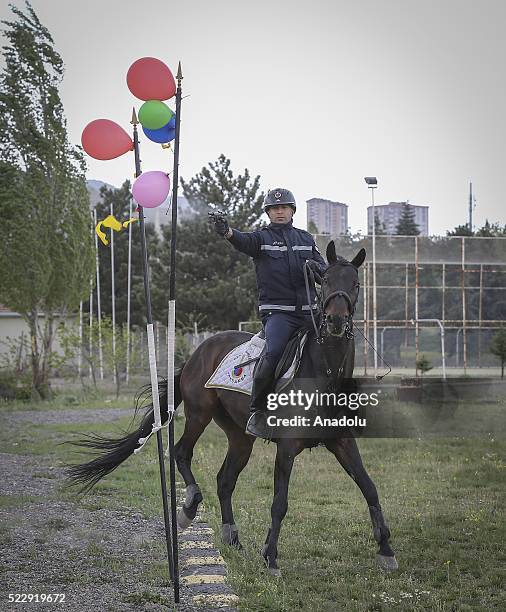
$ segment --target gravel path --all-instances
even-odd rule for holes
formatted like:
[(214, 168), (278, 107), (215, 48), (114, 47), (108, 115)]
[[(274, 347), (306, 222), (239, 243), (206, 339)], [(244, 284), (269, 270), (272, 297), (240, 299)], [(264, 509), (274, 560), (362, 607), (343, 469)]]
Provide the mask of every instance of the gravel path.
[[(49, 459), (36, 456), (0, 453), (0, 603), (0, 612), (9, 612), (26, 608), (46, 611), (103, 612), (179, 610), (183, 612), (222, 610), (231, 612), (230, 602), (237, 600), (227, 584), (220, 585), (219, 593), (229, 604), (196, 605), (194, 597), (207, 593), (218, 594), (215, 584), (205, 588), (181, 586), (181, 602), (176, 608), (172, 602), (172, 587), (167, 585), (167, 564), (163, 518), (146, 518), (140, 513), (127, 508), (121, 511), (102, 508), (88, 509), (70, 501), (59, 499), (58, 488), (64, 477), (63, 469), (50, 464)], [(81, 411), (72, 410), (15, 412), (2, 415), (3, 425), (14, 434), (16, 425), (96, 422), (132, 415), (131, 409), (105, 409)], [(199, 570), (187, 565), (185, 558), (197, 555), (220, 556), (211, 541), (211, 531), (206, 523), (197, 523), (181, 536), (180, 564), (182, 576), (198, 574)], [(64, 603), (8, 603), (8, 593), (65, 593)], [(199, 551), (192, 546), (187, 552), (184, 543), (189, 540), (198, 540), (204, 548)], [(215, 573), (226, 574), (226, 567), (219, 565)]]

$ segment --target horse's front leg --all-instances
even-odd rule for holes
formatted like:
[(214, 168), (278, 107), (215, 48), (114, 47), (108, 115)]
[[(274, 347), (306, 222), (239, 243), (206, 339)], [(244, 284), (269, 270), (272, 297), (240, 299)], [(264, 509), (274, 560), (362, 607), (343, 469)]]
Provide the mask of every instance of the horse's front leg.
[(379, 546), (377, 557), (379, 565), (385, 570), (389, 571), (396, 570), (398, 566), (394, 553), (389, 543), (390, 531), (385, 521), (378, 497), (377, 489), (363, 465), (358, 447), (354, 438), (325, 440), (326, 448), (335, 455), (338, 461), (359, 487), (367, 502), (372, 523), (374, 537)]
[(302, 451), (304, 447), (301, 440), (282, 439), (277, 444), (277, 449), (274, 476), (274, 493), (273, 502), (271, 508), (271, 527), (269, 528), (262, 554), (270, 574), (277, 577), (281, 576), (281, 572), (277, 564), (277, 545), (282, 521), (286, 514), (288, 505), (288, 490), (290, 477), (295, 457)]

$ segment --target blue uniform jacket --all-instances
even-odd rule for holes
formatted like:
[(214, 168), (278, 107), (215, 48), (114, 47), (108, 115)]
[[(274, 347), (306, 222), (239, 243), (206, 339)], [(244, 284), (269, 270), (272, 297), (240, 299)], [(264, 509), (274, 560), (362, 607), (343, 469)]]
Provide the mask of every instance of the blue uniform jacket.
[[(251, 232), (241, 232), (235, 229), (229, 240), (236, 249), (252, 257), (255, 262), (260, 312), (273, 310), (310, 313), (304, 280), (303, 267), (305, 260), (314, 259), (319, 265), (322, 274), (327, 265), (317, 248), (313, 238), (307, 231), (294, 228), (291, 221), (287, 224), (271, 223), (262, 229)], [(316, 294), (314, 285), (310, 287), (311, 303), (314, 307)]]

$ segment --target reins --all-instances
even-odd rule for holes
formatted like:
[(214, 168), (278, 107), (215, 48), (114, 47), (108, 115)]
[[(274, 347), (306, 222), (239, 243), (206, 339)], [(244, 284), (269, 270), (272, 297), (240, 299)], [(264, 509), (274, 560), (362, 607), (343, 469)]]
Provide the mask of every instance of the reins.
[[(335, 290), (326, 295), (323, 282), (324, 278), (319, 276), (319, 280), (322, 288), (320, 296), (317, 292), (318, 309), (321, 313), (321, 320), (317, 327), (311, 302), (310, 287), (310, 280), (313, 287), (315, 283), (315, 275), (307, 259), (303, 268), (307, 300), (310, 310), (316, 341), (318, 344), (323, 345), (332, 334), (323, 334), (326, 327), (326, 319), (325, 310), (330, 300), (336, 297), (341, 297), (345, 299), (348, 305), (350, 314), (346, 322), (345, 327), (344, 335), (347, 340), (354, 340), (354, 331), (353, 320), (359, 296), (359, 292), (354, 303), (347, 292), (343, 290)], [(358, 327), (357, 329), (364, 339), (383, 362), (387, 366), (388, 370), (385, 374), (376, 376), (377, 381), (381, 380), (393, 370), (390, 365), (376, 349)], [(342, 377), (343, 369), (349, 350), (350, 344), (348, 344), (341, 364), (337, 371), (338, 376)], [(331, 376), (333, 372), (329, 365), (326, 353), (323, 346), (323, 357), (325, 364), (327, 376)], [(329, 266), (329, 268), (336, 265), (354, 265), (345, 260), (338, 260)], [(360, 292), (360, 284), (358, 284), (358, 289)]]

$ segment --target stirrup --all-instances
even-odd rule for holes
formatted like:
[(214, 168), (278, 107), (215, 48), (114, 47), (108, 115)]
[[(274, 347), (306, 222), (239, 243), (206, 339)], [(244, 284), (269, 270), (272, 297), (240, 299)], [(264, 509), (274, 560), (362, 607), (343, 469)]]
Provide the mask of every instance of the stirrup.
[(246, 425), (245, 433), (250, 435), (268, 440), (272, 439), (272, 428), (267, 425), (267, 414), (261, 410), (257, 410), (250, 415)]

